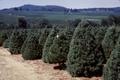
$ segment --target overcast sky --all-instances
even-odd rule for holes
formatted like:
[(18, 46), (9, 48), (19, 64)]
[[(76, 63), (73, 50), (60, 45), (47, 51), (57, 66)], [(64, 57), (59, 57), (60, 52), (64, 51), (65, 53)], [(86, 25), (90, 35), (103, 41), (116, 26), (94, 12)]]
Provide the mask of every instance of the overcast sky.
[(26, 4), (42, 5), (58, 5), (70, 8), (86, 8), (101, 7), (120, 7), (120, 0), (0, 0), (0, 9), (14, 7), (20, 6)]

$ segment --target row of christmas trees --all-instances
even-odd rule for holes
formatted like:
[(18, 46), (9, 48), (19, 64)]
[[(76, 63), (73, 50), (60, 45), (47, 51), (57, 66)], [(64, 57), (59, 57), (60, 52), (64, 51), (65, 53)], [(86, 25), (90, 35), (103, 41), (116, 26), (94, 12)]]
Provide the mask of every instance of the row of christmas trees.
[(92, 22), (88, 21), (83, 21), (79, 23), (79, 24), (76, 28), (72, 28), (68, 26), (64, 26), (58, 25), (52, 27), (54, 28), (47, 28), (47, 26), (43, 29), (32, 30), (30, 29), (21, 29), (12, 31), (12, 33), (10, 37), (6, 35), (6, 32), (0, 32), (0, 45), (4, 44), (3, 45), (4, 47), (8, 47), (12, 55), (13, 54), (22, 54), (22, 57), (26, 60), (42, 59), (45, 63), (59, 63), (59, 65), (64, 65), (64, 66), (69, 73), (73, 76), (88, 76), (86, 77), (95, 76), (100, 76), (104, 73), (104, 80), (118, 80), (120, 79), (119, 75), (120, 75), (120, 26), (103, 27), (96, 25), (90, 23)]

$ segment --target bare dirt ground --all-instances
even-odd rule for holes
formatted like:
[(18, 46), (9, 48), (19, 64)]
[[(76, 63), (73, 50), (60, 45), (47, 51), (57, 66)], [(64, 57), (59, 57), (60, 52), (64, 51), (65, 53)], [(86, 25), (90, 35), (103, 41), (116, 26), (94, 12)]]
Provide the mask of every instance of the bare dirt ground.
[(71, 77), (68, 72), (67, 72), (63, 70), (54, 70), (53, 67), (57, 64), (47, 64), (45, 63), (41, 60), (37, 60), (29, 61), (31, 60), (26, 61), (22, 59), (21, 55), (10, 55), (9, 51), (8, 50), (1, 47), (0, 48), (0, 80), (102, 80), (101, 77), (83, 78), (85, 77), (73, 78)]

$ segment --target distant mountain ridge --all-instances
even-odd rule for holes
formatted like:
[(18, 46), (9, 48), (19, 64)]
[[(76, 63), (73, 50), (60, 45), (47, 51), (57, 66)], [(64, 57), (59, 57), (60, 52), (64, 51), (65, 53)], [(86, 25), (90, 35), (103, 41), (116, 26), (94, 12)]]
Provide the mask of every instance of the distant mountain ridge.
[(28, 5), (22, 5), (24, 6), (17, 7), (6, 9), (0, 10), (0, 11), (5, 12), (5, 11), (9, 12), (14, 11), (51, 11), (64, 12), (70, 12), (68, 11), (73, 12), (92, 12), (90, 13), (94, 12), (92, 13), (97, 12), (109, 12), (116, 13), (120, 13), (120, 7), (108, 8), (93, 8), (79, 9), (72, 9), (60, 6), (54, 5), (48, 5), (44, 6), (32, 5), (26, 4)]
[(13, 11), (63, 11), (67, 9), (67, 8), (59, 6), (53, 5), (40, 6), (34, 5), (23, 5), (23, 6), (11, 8), (7, 9), (3, 9), (2, 11), (8, 10)]

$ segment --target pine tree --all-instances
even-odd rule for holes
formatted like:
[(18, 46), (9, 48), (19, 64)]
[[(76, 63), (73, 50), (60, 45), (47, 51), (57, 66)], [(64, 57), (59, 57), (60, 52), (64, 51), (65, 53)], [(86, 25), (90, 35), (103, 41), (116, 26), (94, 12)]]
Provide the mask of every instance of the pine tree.
[(105, 53), (106, 59), (108, 59), (111, 53), (115, 47), (117, 41), (120, 34), (120, 28), (118, 27), (112, 27), (108, 28), (108, 29), (102, 42), (102, 45)]
[(46, 27), (41, 34), (40, 38), (39, 39), (40, 52), (42, 54), (44, 46), (44, 45), (49, 34), (50, 30)]
[(49, 50), (51, 46), (53, 43), (53, 41), (59, 31), (58, 27), (57, 29), (56, 27), (57, 26), (53, 27), (53, 28), (48, 36), (48, 37), (44, 46), (42, 57), (42, 58), (44, 62), (48, 62), (49, 64), (49, 58), (50, 60), (49, 54)]
[(36, 34), (40, 36), (41, 34), (41, 30), (37, 29), (38, 30), (34, 29), (30, 29), (28, 30), (27, 31), (27, 37), (24, 42), (21, 48), (21, 51), (19, 52), (23, 53), (27, 43), (29, 36), (33, 35), (37, 35)]
[(10, 39), (6, 39), (3, 44), (4, 49), (5, 48), (9, 48)]
[(30, 35), (29, 35), (26, 40), (23, 46), (24, 47), (24, 51), (23, 49), (21, 50), (22, 54), (22, 56), (25, 60), (29, 60), (40, 59), (42, 55), (41, 55), (40, 51), (39, 40), (39, 35), (40, 37), (39, 33), (37, 34), (38, 33)]
[(14, 30), (10, 38), (9, 48), (12, 55), (13, 54), (20, 54), (20, 51), (25, 39), (26, 39), (27, 35), (26, 33), (28, 33), (24, 30)]
[(104, 80), (120, 80), (120, 38), (119, 36), (119, 40), (115, 48), (112, 52), (109, 59), (108, 60), (104, 68), (104, 70), (103, 73), (104, 71), (103, 76)]
[(2, 31), (0, 33), (0, 46), (2, 46), (5, 40), (8, 38), (6, 33)]
[(51, 46), (49, 50), (49, 53), (47, 54), (49, 61), (47, 62), (52, 63), (59, 63), (60, 65), (65, 63), (67, 59), (67, 55), (69, 51), (69, 46), (73, 33), (74, 32), (69, 29), (67, 29), (63, 30), (63, 31), (58, 33), (55, 38), (52, 45)]
[(19, 17), (18, 20), (18, 27), (21, 28), (27, 28), (27, 22), (25, 18), (23, 17)]
[[(94, 27), (90, 26), (88, 25), (90, 24), (84, 24), (82, 27), (82, 24), (78, 26), (75, 31), (71, 42), (69, 51), (66, 64), (67, 64), (67, 69), (69, 73), (73, 76), (89, 76), (102, 75), (103, 64), (105, 61), (105, 60), (102, 47), (100, 44), (99, 42), (98, 44), (99, 39), (101, 40), (102, 37), (100, 37), (95, 33), (96, 28), (94, 28), (95, 26)], [(96, 37), (97, 35), (98, 37)]]
[(20, 53), (23, 54), (26, 47), (27, 42), (28, 38), (30, 35), (28, 35), (23, 44), (21, 48)]

